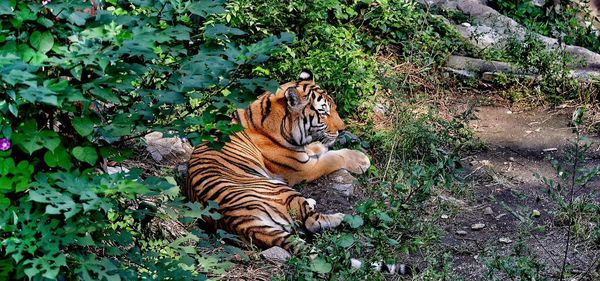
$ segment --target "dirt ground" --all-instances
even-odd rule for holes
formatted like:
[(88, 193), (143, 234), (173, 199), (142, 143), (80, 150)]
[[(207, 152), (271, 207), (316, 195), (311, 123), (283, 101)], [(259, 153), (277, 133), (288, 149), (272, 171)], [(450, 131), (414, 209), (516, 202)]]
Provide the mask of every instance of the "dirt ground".
[[(543, 275), (551, 278), (560, 268), (566, 240), (566, 228), (557, 226), (551, 217), (556, 206), (546, 193), (546, 188), (534, 174), (556, 180), (556, 173), (551, 163), (552, 158), (564, 164), (564, 155), (569, 145), (569, 141), (575, 138), (570, 122), (574, 108), (550, 109), (536, 109), (525, 111), (516, 111), (500, 106), (484, 106), (476, 108), (476, 117), (469, 125), (486, 148), (463, 156), (462, 161), (465, 169), (462, 175), (465, 192), (453, 198), (454, 210), (443, 216), (440, 224), (445, 231), (439, 246), (445, 251), (453, 253), (452, 272), (466, 280), (488, 280), (486, 261), (492, 258), (492, 250), (499, 256), (509, 256), (518, 240), (519, 231), (523, 229), (523, 217), (530, 217), (534, 209), (540, 216), (532, 219), (534, 227), (544, 227), (545, 231), (534, 231), (534, 235), (526, 235), (525, 242), (529, 247), (530, 255), (535, 256), (547, 268)], [(326, 213), (337, 212), (352, 213), (354, 203), (364, 197), (360, 185), (355, 186), (354, 195), (347, 196), (332, 188), (333, 177), (327, 177), (302, 187), (302, 194), (317, 201), (317, 209)], [(583, 242), (576, 240), (568, 259), (574, 273), (573, 280), (596, 280), (600, 277), (588, 273), (600, 257), (599, 249), (588, 249)], [(586, 136), (594, 143), (584, 165), (600, 165), (600, 137)], [(595, 179), (587, 185), (588, 190), (600, 191), (600, 179)], [(485, 224), (482, 230), (471, 230), (473, 224)], [(504, 279), (494, 272), (494, 278)]]
[[(535, 231), (525, 239), (531, 254), (539, 259), (547, 267), (544, 275), (550, 277), (559, 270), (565, 245), (566, 228), (556, 226), (551, 215), (554, 209), (554, 204), (547, 194), (545, 186), (533, 173), (556, 180), (556, 173), (549, 159), (555, 159), (564, 164), (564, 153), (575, 136), (569, 124), (574, 108), (554, 109), (537, 109), (520, 112), (497, 106), (477, 107), (476, 119), (469, 124), (487, 148), (482, 151), (466, 155), (462, 159), (465, 169), (463, 176), (468, 187), (464, 198), (457, 198), (465, 202), (464, 206), (459, 206), (457, 211), (441, 223), (446, 232), (442, 240), (442, 246), (454, 252), (453, 271), (465, 279), (486, 280), (485, 260), (490, 258), (492, 249), (500, 256), (509, 255), (515, 246), (523, 217), (531, 216), (535, 210), (539, 212), (539, 217), (532, 218), (534, 226), (544, 226), (544, 232)], [(600, 257), (600, 251), (586, 248), (583, 241), (576, 241), (568, 258), (575, 280), (595, 280), (600, 277), (588, 274), (589, 268), (595, 264)], [(600, 138), (588, 136), (594, 142), (585, 164), (587, 166), (600, 164)], [(596, 179), (587, 185), (588, 190), (600, 191), (600, 180)], [(471, 225), (481, 223), (486, 226), (479, 230), (472, 230)]]

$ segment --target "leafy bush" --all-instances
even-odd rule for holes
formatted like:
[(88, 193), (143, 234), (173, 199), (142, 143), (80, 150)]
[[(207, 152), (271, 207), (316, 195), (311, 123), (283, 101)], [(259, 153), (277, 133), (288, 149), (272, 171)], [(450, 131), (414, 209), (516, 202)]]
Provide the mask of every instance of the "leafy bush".
[[(255, 98), (255, 92), (265, 88), (271, 89), (278, 84), (264, 78), (247, 79), (257, 64), (261, 64), (293, 39), (293, 35), (268, 36), (257, 42), (235, 43), (244, 31), (219, 24), (212, 24), (210, 17), (225, 12), (224, 1), (106, 1), (103, 6), (93, 5), (94, 1), (57, 1), (27, 2), (11, 0), (0, 3), (0, 91), (4, 93), (0, 100), (0, 193), (0, 257), (1, 279), (66, 279), (81, 278), (86, 280), (153, 279), (204, 279), (204, 273), (222, 269), (216, 265), (222, 256), (204, 256), (195, 248), (204, 234), (197, 232), (168, 243), (154, 236), (148, 227), (155, 217), (178, 219), (188, 223), (210, 213), (211, 205), (204, 209), (194, 204), (183, 205), (172, 180), (141, 176), (139, 171), (122, 174), (109, 175), (92, 168), (107, 161), (122, 161), (132, 153), (121, 145), (152, 130), (188, 137), (194, 144), (206, 140), (216, 145), (239, 127), (229, 125), (229, 112)], [(177, 213), (168, 209), (182, 210)]]

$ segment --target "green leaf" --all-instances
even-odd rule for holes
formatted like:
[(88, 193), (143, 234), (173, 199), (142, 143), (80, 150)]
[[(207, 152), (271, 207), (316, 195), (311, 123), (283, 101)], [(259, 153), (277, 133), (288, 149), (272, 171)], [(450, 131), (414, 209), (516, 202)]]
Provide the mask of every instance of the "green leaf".
[(37, 21), (38, 23), (47, 28), (53, 27), (54, 23), (53, 21), (46, 18), (38, 18)]
[(0, 15), (13, 15), (14, 11), (13, 10), (15, 5), (15, 1), (9, 1), (3, 0), (5, 1), (0, 1)]
[(67, 220), (81, 211), (81, 207), (75, 202), (73, 200), (70, 193), (66, 192), (63, 193), (56, 189), (51, 187), (43, 187), (36, 189), (31, 189), (29, 192), (29, 200), (36, 202), (42, 203), (46, 203), (45, 214), (58, 215), (63, 214)]
[(7, 74), (9, 75), (2, 75), (2, 79), (8, 83), (9, 84), (14, 86), (18, 83), (22, 83), (30, 81), (36, 78), (36, 75), (32, 74), (29, 72), (24, 71), (15, 69), (13, 69)]
[(204, 33), (205, 37), (209, 38), (224, 39), (225, 39), (224, 35), (242, 35), (246, 34), (245, 32), (239, 29), (226, 26), (227, 25), (219, 24), (214, 24), (216, 25), (206, 27), (206, 29)]
[(79, 267), (75, 269), (75, 273), (79, 274), (82, 280), (87, 281), (97, 280), (116, 281), (120, 281), (121, 279), (118, 273), (118, 269), (109, 259), (105, 258), (98, 260), (94, 254), (90, 254), (81, 262)]
[(39, 50), (41, 39), (41, 32), (37, 31), (35, 31), (30, 35), (29, 40), (29, 41), (32, 47), (33, 47), (37, 50)]
[(39, 47), (37, 48), (40, 52), (44, 54), (51, 50), (54, 44), (54, 39), (51, 33), (47, 31), (43, 33), (42, 33), (40, 37)]
[(363, 225), (364, 222), (361, 216), (357, 215), (358, 216), (350, 215), (346, 215), (344, 218), (344, 222), (348, 223), (350, 226), (350, 227), (355, 229), (358, 228)]
[(50, 150), (51, 151), (53, 151), (60, 145), (61, 141), (59, 136), (56, 132), (48, 130), (45, 130), (38, 133), (41, 139), (43, 146)]
[(18, 132), (14, 134), (13, 139), (13, 144), (17, 145), (23, 148), (23, 150), (31, 155), (34, 152), (42, 148), (43, 148), (43, 143), (41, 138), (37, 130), (37, 125), (35, 121), (30, 119), (23, 123), (18, 127)]
[(223, 5), (225, 4), (225, 0), (201, 0), (191, 4), (189, 7), (189, 11), (193, 14), (198, 16), (205, 17), (209, 15), (216, 14), (225, 13), (226, 11)]
[(40, 102), (48, 104), (54, 106), (58, 106), (58, 101), (57, 94), (53, 91), (46, 87), (39, 87), (36, 85), (32, 85), (28, 88), (20, 91), (21, 97), (28, 101), (32, 103)]
[(354, 238), (349, 234), (345, 233), (341, 235), (337, 242), (337, 245), (344, 248), (348, 248), (352, 246), (354, 243)]
[(21, 44), (17, 47), (17, 51), (19, 55), (24, 62), (28, 62), (31, 60), (35, 53), (35, 51), (26, 44)]
[[(23, 263), (26, 267), (24, 273), (31, 279), (35, 276), (43, 277), (45, 278), (54, 280), (58, 275), (61, 266), (66, 266), (66, 258), (64, 254), (60, 253), (56, 256), (48, 254), (39, 258), (28, 260)], [(40, 277), (35, 279), (41, 279)]]
[(74, 78), (81, 81), (82, 71), (83, 73), (83, 67), (80, 65), (78, 65), (70, 69), (70, 72), (73, 77)]
[(323, 274), (328, 273), (332, 270), (332, 265), (325, 260), (325, 259), (321, 257), (317, 257), (316, 259), (312, 261), (310, 267), (312, 271)]
[(10, 103), (8, 106), (9, 110), (13, 115), (14, 117), (18, 117), (18, 108), (16, 104)]
[(37, 52), (33, 54), (33, 55), (30, 62), (33, 65), (41, 65), (48, 59), (47, 55), (41, 52)]
[(78, 146), (73, 149), (72, 153), (75, 158), (80, 161), (85, 162), (91, 165), (93, 165), (96, 163), (98, 156), (96, 152), (96, 149), (92, 147), (84, 147)]
[(70, 169), (72, 165), (70, 156), (67, 152), (65, 148), (61, 147), (52, 151), (47, 151), (44, 155), (44, 160), (46, 164), (50, 167), (61, 167), (66, 169)]
[(68, 21), (76, 25), (82, 26), (85, 25), (87, 18), (91, 17), (89, 13), (81, 12), (75, 11), (77, 12), (72, 12), (67, 18)]
[(91, 121), (89, 117), (76, 117), (72, 119), (72, 124), (76, 131), (82, 136), (86, 136), (90, 135), (93, 131), (94, 127), (94, 123)]

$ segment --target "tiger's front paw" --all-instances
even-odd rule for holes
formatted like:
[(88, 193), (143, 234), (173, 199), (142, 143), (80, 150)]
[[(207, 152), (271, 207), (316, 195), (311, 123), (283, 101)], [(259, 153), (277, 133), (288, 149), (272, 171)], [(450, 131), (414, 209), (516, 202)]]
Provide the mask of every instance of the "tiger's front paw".
[(352, 173), (361, 174), (365, 172), (370, 166), (370, 161), (367, 155), (362, 152), (356, 150), (342, 149), (344, 160), (345, 158), (345, 169)]

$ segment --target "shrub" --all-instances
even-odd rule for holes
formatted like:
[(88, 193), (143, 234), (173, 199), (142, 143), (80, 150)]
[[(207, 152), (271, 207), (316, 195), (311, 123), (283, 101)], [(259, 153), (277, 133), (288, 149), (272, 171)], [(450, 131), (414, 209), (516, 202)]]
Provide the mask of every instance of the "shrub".
[[(229, 112), (253, 99), (255, 92), (278, 84), (264, 78), (247, 79), (255, 66), (263, 63), (285, 43), (291, 42), (293, 35), (268, 36), (257, 42), (235, 43), (245, 32), (219, 24), (211, 24), (210, 16), (225, 12), (223, 1), (106, 1), (103, 6), (93, 5), (94, 1), (57, 1), (27, 2), (11, 0), (0, 3), (0, 92), (4, 93), (0, 100), (0, 263), (1, 279), (56, 279), (115, 280), (130, 278), (173, 279), (204, 278), (202, 273), (223, 269), (216, 263), (223, 257), (202, 255), (195, 247), (205, 235), (199, 232), (168, 242), (153, 236), (148, 226), (154, 217), (180, 219), (188, 223), (210, 213), (211, 205), (204, 209), (194, 204), (183, 205), (172, 180), (141, 176), (139, 171), (110, 175), (93, 168), (109, 160), (122, 161), (130, 154), (121, 144), (152, 131), (185, 136), (195, 143), (208, 141), (216, 145), (239, 127), (229, 125)], [(165, 211), (174, 208), (181, 212)]]

